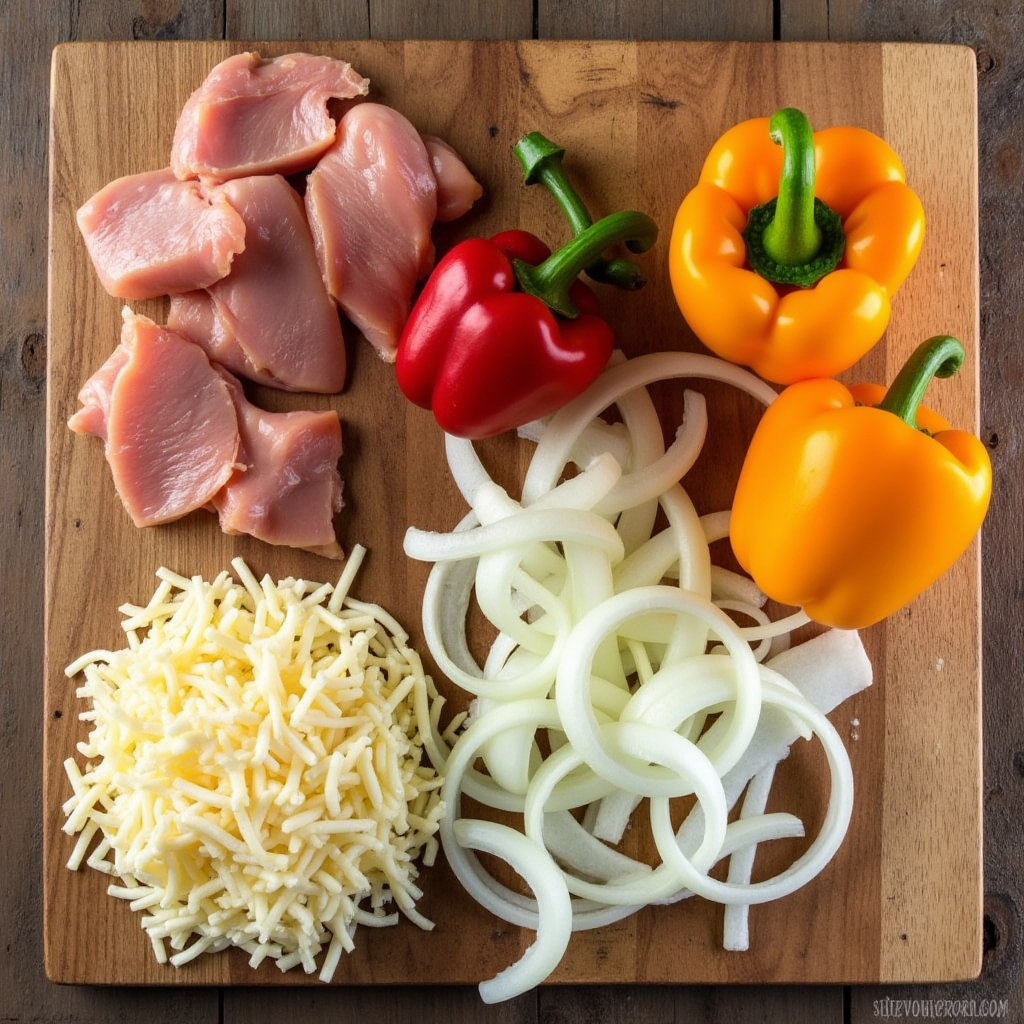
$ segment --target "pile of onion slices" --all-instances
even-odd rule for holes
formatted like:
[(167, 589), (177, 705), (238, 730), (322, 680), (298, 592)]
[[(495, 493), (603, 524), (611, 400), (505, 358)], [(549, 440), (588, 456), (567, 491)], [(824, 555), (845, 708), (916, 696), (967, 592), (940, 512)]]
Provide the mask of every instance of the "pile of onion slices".
[[(767, 405), (775, 394), (764, 382), (736, 366), (706, 355), (665, 351), (628, 360), (619, 357), (587, 391), (548, 420), (519, 431), (536, 444), (518, 499), (494, 482), (470, 442), (448, 437), (445, 450), (454, 480), (471, 509), (450, 534), (409, 529), (404, 550), (413, 559), (433, 562), (423, 600), (424, 637), (439, 670), (473, 698), (452, 746), (434, 729), (423, 745), (444, 782), (441, 841), (451, 867), (470, 895), (499, 918), (537, 933), (522, 959), (479, 986), (484, 1002), (507, 1000), (544, 981), (561, 961), (573, 930), (601, 927), (653, 903), (673, 902), (692, 894), (725, 904), (724, 946), (747, 949), (747, 907), (786, 896), (821, 873), (843, 841), (852, 813), (853, 777), (845, 746), (825, 714), (871, 682), (871, 668), (857, 634), (832, 630), (792, 647), (789, 634), (809, 620), (800, 610), (772, 622), (764, 611), (765, 597), (747, 577), (711, 564), (710, 543), (728, 536), (728, 511), (700, 516), (681, 482), (702, 451), (708, 427), (705, 397), (685, 391), (682, 424), (668, 446), (648, 386), (661, 379), (702, 378), (728, 382)], [(798, 738), (819, 740), (831, 775), (829, 803), (817, 835), (789, 867), (770, 879), (750, 881), (756, 844), (804, 834), (802, 820), (786, 812), (765, 813), (775, 768)], [(643, 863), (614, 849), (640, 807), (645, 804), (659, 863)], [(492, 625), (495, 637), (481, 665), (471, 650), (467, 622), (473, 603)], [(507, 887), (487, 870), (477, 851), (503, 859), (525, 880), (532, 898)], [(522, 815), (522, 831), (498, 821), (461, 817), (462, 794), (487, 808)], [(697, 802), (680, 827), (673, 827), (670, 802), (688, 796)], [(726, 881), (708, 874), (722, 858), (730, 858)], [(601, 415), (615, 407), (615, 423)]]

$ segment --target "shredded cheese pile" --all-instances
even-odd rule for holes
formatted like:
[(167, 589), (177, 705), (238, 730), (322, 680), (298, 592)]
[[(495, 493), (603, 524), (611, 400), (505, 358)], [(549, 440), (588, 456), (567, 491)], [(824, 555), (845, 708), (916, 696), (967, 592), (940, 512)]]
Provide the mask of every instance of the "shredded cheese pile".
[(284, 971), (300, 964), (310, 974), (326, 945), (320, 978), (329, 982), (358, 925), (397, 924), (400, 912), (424, 929), (433, 925), (417, 912), (417, 857), (431, 865), (436, 854), (441, 780), (423, 757), (422, 737), (435, 727), (442, 702), (400, 626), (382, 609), (346, 596), (363, 551), (356, 548), (337, 587), (291, 579), (258, 581), (240, 558), (232, 563), (241, 585), (222, 572), (212, 583), (159, 569), (160, 586), (145, 607), (122, 606), (128, 648), (115, 652), (94, 650), (66, 668), (67, 676), (86, 674), (77, 695), (91, 704), (79, 717), (93, 724), (87, 740), (78, 745), (85, 769), (70, 757), (64, 764), (74, 792), (64, 805), (66, 833), (79, 836), (67, 866), (75, 871), (84, 862), (121, 880), (107, 890), (137, 910), (159, 961), (179, 966), (206, 952), (241, 946), (255, 968), (268, 956)]

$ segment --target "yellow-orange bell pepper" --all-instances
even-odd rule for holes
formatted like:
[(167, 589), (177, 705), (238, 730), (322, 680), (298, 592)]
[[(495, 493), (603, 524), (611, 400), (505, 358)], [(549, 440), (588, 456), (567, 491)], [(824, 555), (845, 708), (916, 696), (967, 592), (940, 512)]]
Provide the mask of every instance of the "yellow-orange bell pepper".
[(769, 118), (746, 120), (726, 132), (709, 152), (697, 184), (678, 208), (670, 244), (669, 271), (678, 306), (697, 337), (718, 356), (750, 367), (769, 381), (786, 384), (809, 378), (833, 376), (857, 362), (881, 337), (890, 317), (890, 300), (915, 264), (924, 238), (924, 212), (918, 196), (907, 186), (900, 158), (883, 139), (859, 127), (833, 127), (813, 134), (803, 113), (787, 107)]
[(963, 349), (955, 339), (940, 335), (919, 347), (887, 391), (869, 384), (849, 389), (831, 378), (800, 382), (785, 389), (766, 411), (754, 435), (739, 478), (731, 519), (731, 543), (737, 559), (767, 595), (782, 603), (802, 607), (812, 619), (832, 627), (862, 628), (881, 620), (930, 586), (965, 550), (980, 527), (987, 510), (991, 487), (991, 465), (986, 447), (970, 433), (954, 430), (936, 412), (917, 406), (932, 376), (951, 376), (963, 361)]

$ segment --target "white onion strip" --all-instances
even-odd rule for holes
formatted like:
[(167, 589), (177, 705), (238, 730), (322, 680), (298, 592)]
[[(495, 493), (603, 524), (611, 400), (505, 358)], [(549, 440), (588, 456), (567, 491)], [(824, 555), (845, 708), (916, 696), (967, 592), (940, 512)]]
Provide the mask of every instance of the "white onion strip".
[(485, 1003), (495, 1003), (512, 998), (535, 987), (551, 973), (563, 956), (570, 938), (572, 915), (569, 895), (561, 875), (546, 849), (510, 827), (489, 821), (463, 819), (455, 823), (455, 837), (461, 846), (489, 853), (505, 860), (522, 876), (534, 893), (539, 909), (536, 939), (517, 962), (479, 986), (480, 996)]
[(585, 761), (596, 773), (623, 788), (648, 796), (684, 796), (688, 791), (669, 772), (638, 771), (609, 753), (602, 740), (590, 701), (588, 684), (591, 660), (599, 643), (622, 624), (645, 613), (666, 611), (691, 616), (708, 626), (725, 644), (732, 656), (731, 665), (736, 674), (737, 688), (728, 731), (722, 739), (714, 759), (720, 774), (732, 767), (752, 738), (760, 711), (760, 682), (757, 664), (750, 649), (727, 616), (699, 595), (665, 586), (636, 588), (616, 595), (590, 613), (574, 627), (569, 637), (556, 681), (555, 694), (566, 735)]
[(660, 352), (636, 357), (610, 367), (582, 394), (554, 415), (538, 445), (523, 484), (523, 504), (528, 505), (555, 486), (570, 456), (576, 439), (585, 427), (603, 410), (625, 395), (656, 381), (680, 378), (698, 378), (731, 383), (768, 406), (777, 395), (769, 385), (748, 371), (714, 357), (698, 353)]
[[(764, 660), (789, 642), (791, 632), (809, 620), (801, 610), (772, 622), (764, 610), (766, 596), (745, 576), (711, 565), (710, 544), (729, 537), (729, 510), (700, 516), (680, 482), (699, 456), (707, 433), (706, 401), (697, 392), (685, 391), (683, 421), (667, 449), (647, 384), (683, 376), (729, 382), (768, 405), (776, 393), (752, 374), (707, 355), (660, 353), (627, 361), (619, 354), (592, 387), (545, 422), (520, 431), (537, 441), (518, 500), (495, 483), (471, 442), (446, 437), (446, 452), (453, 477), (472, 510), (450, 534), (409, 529), (404, 545), (408, 556), (434, 562), (424, 596), (424, 636), (439, 669), (476, 698), (459, 730), (438, 735), (436, 717), (423, 744), (444, 778), (439, 838), (453, 872), (474, 899), (505, 922), (539, 931), (536, 941), (519, 961), (480, 987), (486, 1002), (510, 998), (545, 979), (564, 953), (570, 931), (604, 926), (647, 906), (699, 895), (726, 905), (726, 946), (746, 945), (748, 906), (784, 896), (817, 875), (834, 855), (850, 821), (853, 773), (838, 734), (809, 698)], [(803, 834), (803, 824), (790, 813), (764, 813), (775, 765), (799, 735), (821, 741), (833, 780), (824, 822), (802, 855), (774, 878), (749, 882), (757, 844)], [(800, 645), (781, 658), (829, 707), (866, 682), (855, 646), (843, 638), (833, 643)], [(635, 860), (601, 841), (621, 838), (640, 802), (647, 799), (658, 863)], [(473, 601), (497, 632), (481, 668), (469, 647), (466, 622)], [(535, 895), (523, 896), (489, 874), (475, 850), (500, 856), (520, 873)], [(461, 818), (463, 794), (486, 808), (523, 815), (523, 833), (502, 824)], [(692, 795), (698, 802), (678, 830), (672, 828), (670, 800)], [(730, 823), (727, 815), (753, 776), (739, 819)], [(732, 858), (725, 883), (709, 875), (722, 858)], [(838, 674), (827, 664), (833, 653), (852, 658)], [(598, 416), (614, 404), (622, 423), (610, 424)], [(654, 535), (659, 506), (669, 526)]]

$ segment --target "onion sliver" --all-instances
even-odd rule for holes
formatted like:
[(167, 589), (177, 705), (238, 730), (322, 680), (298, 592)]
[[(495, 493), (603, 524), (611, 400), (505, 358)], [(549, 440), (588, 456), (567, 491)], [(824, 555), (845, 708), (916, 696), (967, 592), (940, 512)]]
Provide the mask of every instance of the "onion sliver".
[(539, 584), (530, 583), (525, 576), (522, 583), (533, 591), (531, 597), (551, 601), (551, 607), (558, 629), (544, 658), (531, 664), (519, 675), (487, 678), (478, 671), (474, 672), (457, 663), (449, 652), (449, 644), (456, 642), (456, 648), (470, 658), (465, 639), (466, 610), (469, 602), (469, 586), (467, 582), (465, 593), (456, 595), (444, 584), (450, 580), (446, 567), (465, 563), (438, 562), (429, 573), (423, 601), (423, 621), (425, 641), (440, 670), (458, 685), (476, 696), (485, 696), (497, 699), (544, 696), (550, 688), (561, 653), (562, 644), (568, 634), (569, 622), (564, 606)]
[(543, 842), (555, 858), (572, 871), (605, 881), (617, 879), (636, 874), (648, 874), (651, 870), (650, 866), (635, 860), (613, 849), (587, 831), (569, 811), (545, 812), (543, 827)]
[(828, 806), (821, 829), (808, 849), (785, 870), (773, 878), (745, 885), (735, 885), (713, 879), (701, 873), (681, 849), (672, 826), (669, 802), (659, 797), (651, 801), (651, 821), (654, 840), (663, 861), (683, 877), (685, 887), (696, 894), (721, 903), (763, 903), (783, 897), (801, 887), (821, 872), (841, 845), (850, 821), (853, 804), (853, 778), (851, 766), (841, 739), (828, 719), (799, 695), (772, 683), (765, 682), (765, 694), (771, 693), (774, 702), (795, 716), (803, 718), (821, 741), (830, 769), (832, 785)]
[(528, 505), (540, 495), (553, 488), (570, 457), (574, 443), (585, 425), (622, 396), (656, 381), (677, 378), (700, 378), (730, 383), (767, 405), (774, 401), (776, 393), (770, 386), (750, 372), (711, 356), (699, 353), (661, 352), (632, 358), (609, 368), (584, 392), (554, 415), (538, 445), (523, 485), (523, 504)]
[(673, 443), (659, 459), (622, 477), (594, 507), (600, 512), (615, 513), (657, 498), (686, 475), (696, 460), (703, 446), (707, 429), (707, 415), (705, 398), (698, 393), (687, 390), (684, 396), (684, 420)]
[[(727, 944), (744, 944), (748, 905), (783, 896), (818, 874), (838, 848), (851, 818), (852, 773), (846, 751), (822, 711), (865, 684), (862, 653), (847, 636), (810, 643), (782, 657), (807, 694), (762, 661), (788, 643), (791, 631), (809, 620), (800, 610), (772, 622), (763, 609), (766, 597), (747, 577), (711, 565), (711, 544), (729, 537), (729, 510), (700, 516), (680, 481), (702, 450), (707, 428), (706, 400), (685, 390), (682, 423), (668, 449), (647, 383), (690, 376), (728, 382), (769, 405), (776, 392), (753, 374), (710, 356), (665, 352), (626, 360), (619, 352), (593, 386), (547, 421), (520, 432), (538, 440), (518, 499), (495, 483), (471, 442), (446, 438), (450, 470), (472, 510), (449, 535), (409, 529), (404, 543), (408, 556), (434, 562), (424, 597), (424, 635), (439, 669), (476, 698), (464, 723), (438, 736), (436, 718), (424, 743), (444, 774), (440, 841), (453, 871), (472, 898), (504, 921), (541, 932), (524, 958), (480, 988), (488, 1002), (508, 998), (543, 980), (564, 952), (569, 930), (602, 927), (647, 906), (699, 895), (726, 904)], [(817, 735), (824, 747), (833, 784), (823, 824), (800, 858), (773, 879), (749, 884), (757, 843), (805, 833), (802, 821), (788, 813), (764, 813), (775, 764), (797, 738)], [(644, 863), (604, 844), (620, 840), (642, 799), (648, 799), (657, 862)], [(473, 598), (497, 634), (480, 667), (468, 641), (466, 621)], [(523, 875), (536, 897), (514, 891), (492, 876), (474, 850), (497, 854)], [(524, 834), (494, 823), (461, 819), (463, 796), (496, 811), (522, 814)], [(674, 832), (669, 800), (693, 795), (697, 802)], [(755, 774), (740, 819), (728, 822), (729, 813)], [(731, 856), (727, 882), (709, 876), (715, 864)], [(622, 423), (609, 424), (599, 416), (613, 405)], [(653, 536), (659, 509), (668, 527)], [(853, 659), (836, 672), (832, 657)]]
[[(697, 746), (670, 730), (643, 724), (641, 723), (606, 723), (599, 728), (605, 748), (644, 761), (653, 761), (671, 768), (676, 774), (681, 792), (672, 795), (696, 795), (704, 811), (705, 825), (704, 837), (693, 861), (708, 868), (716, 861), (725, 836), (728, 810), (719, 775)], [(572, 746), (565, 746), (547, 758), (534, 775), (527, 792), (524, 813), (525, 833), (539, 842), (542, 837), (545, 806), (557, 782), (584, 763), (581, 753)]]
[(713, 759), (720, 773), (724, 773), (737, 761), (753, 735), (759, 717), (761, 688), (758, 666), (749, 647), (738, 633), (738, 628), (712, 604), (698, 595), (666, 586), (638, 588), (615, 595), (583, 618), (570, 632), (556, 679), (555, 696), (566, 735), (588, 765), (598, 774), (621, 788), (645, 795), (678, 796), (679, 782), (670, 772), (640, 771), (621, 757), (614, 756), (602, 739), (589, 697), (589, 675), (594, 653), (605, 637), (630, 619), (647, 613), (667, 611), (698, 618), (727, 645), (736, 677), (735, 699), (730, 717), (730, 725)]
[(572, 930), (572, 909), (569, 895), (560, 872), (546, 849), (510, 827), (489, 821), (462, 819), (455, 823), (455, 836), (460, 845), (497, 856), (509, 863), (527, 883), (535, 895), (539, 910), (536, 939), (518, 961), (491, 979), (478, 985), (481, 998), (485, 1003), (500, 1002), (514, 997), (538, 985), (553, 971), (565, 953)]
[(518, 516), (454, 534), (442, 534), (411, 528), (405, 533), (405, 554), (414, 559), (433, 562), (464, 559), (525, 544), (556, 540), (590, 544), (604, 552), (614, 561), (621, 559), (624, 553), (621, 539), (609, 523), (594, 513), (576, 509), (571, 513), (558, 509), (525, 509)]
[[(723, 949), (734, 951), (743, 951), (749, 948), (749, 904), (727, 904), (723, 916)], [(754, 776), (748, 785), (740, 813), (740, 818), (745, 820), (762, 815), (765, 810), (774, 779), (776, 766), (772, 765)], [(751, 844), (730, 858), (727, 876), (727, 881), (732, 884), (744, 884), (749, 883), (758, 844)]]
[(494, 483), (482, 463), (471, 440), (445, 434), (445, 454), (453, 480), (468, 505), (473, 505), (476, 492), (486, 483)]

